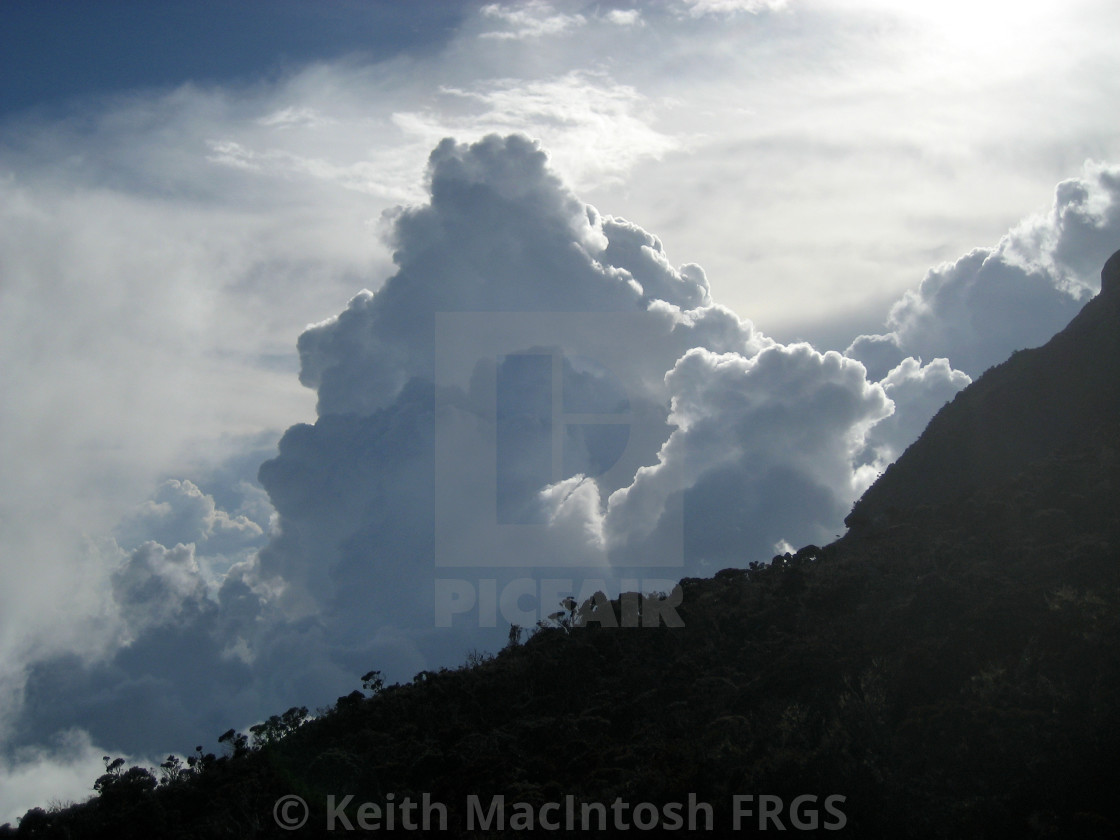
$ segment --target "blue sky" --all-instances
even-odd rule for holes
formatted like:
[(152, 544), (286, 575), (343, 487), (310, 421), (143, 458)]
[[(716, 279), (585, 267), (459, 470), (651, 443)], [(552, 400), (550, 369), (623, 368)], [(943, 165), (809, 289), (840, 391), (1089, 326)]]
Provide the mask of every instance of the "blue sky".
[(642, 4), (533, 1), (516, 3), (6, 3), (0, 65), (0, 359), (9, 396), (0, 408), (0, 822), (50, 798), (84, 798), (106, 753), (149, 762), (291, 706), (329, 703), (373, 667), (398, 680), (504, 643), (509, 623), (531, 624), (565, 594), (656, 588), (836, 536), (853, 501), (955, 392), (1017, 348), (1042, 344), (1098, 290), (1100, 264), (1120, 245), (1120, 137), (1114, 128), (1120, 71), (1112, 39), (1120, 14), (1113, 2), (899, 4), (885, 0), (672, 0)]
[(478, 3), (440, 1), (411, 4), (373, 0), (337, 0), (315, 3), (292, 0), (227, 2), (150, 3), (137, 0), (85, 3), (72, 0), (44, 3), (14, 0), (4, 7), (4, 49), (0, 59), (0, 111), (7, 113), (33, 107), (62, 107), (75, 100), (155, 87), (175, 87), (185, 82), (208, 83), (251, 82), (280, 76), (297, 66), (319, 60), (332, 60), (348, 54), (373, 62), (406, 51), (416, 53), (438, 49), (454, 32), (464, 14)]

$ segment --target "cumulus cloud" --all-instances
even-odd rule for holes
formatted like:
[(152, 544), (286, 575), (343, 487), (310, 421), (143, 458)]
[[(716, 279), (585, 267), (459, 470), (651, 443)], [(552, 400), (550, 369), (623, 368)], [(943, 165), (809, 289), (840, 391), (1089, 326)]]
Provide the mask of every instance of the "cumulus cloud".
[[(281, 443), (279, 457), (263, 465), (260, 476), (279, 513), (279, 535), (261, 555), (261, 572), (285, 580), (285, 605), (293, 613), (353, 602), (353, 611), (335, 624), (358, 636), (375, 620), (415, 626), (417, 616), (429, 615), (436, 559), (450, 556), (463, 566), (563, 566), (581, 562), (610, 577), (593, 522), (609, 491), (630, 482), (637, 468), (653, 459), (668, 433), (664, 375), (682, 353), (697, 345), (750, 354), (769, 341), (727, 310), (713, 304), (705, 275), (697, 266), (672, 267), (659, 240), (625, 220), (608, 218), (579, 201), (551, 170), (538, 145), (517, 136), (487, 138), (470, 146), (444, 141), (429, 160), (430, 202), (396, 212), (391, 240), (398, 269), (376, 292), (362, 291), (340, 315), (309, 328), (300, 339), (301, 380), (319, 393), (319, 422), (291, 429)], [(539, 510), (555, 534), (528, 557), (524, 540), (495, 544), (495, 510), (505, 499)], [(552, 428), (552, 369), (544, 354), (557, 360), (564, 393), (561, 474), (528, 470), (531, 452), (553, 452), (551, 438), (531, 429)], [(625, 378), (626, 428), (611, 418), (610, 389), (594, 361)], [(502, 413), (495, 389), (514, 394), (512, 420)], [(380, 604), (375, 611), (358, 612), (369, 598)]]
[[(365, 290), (353, 298), (344, 312), (307, 330), (300, 338), (301, 382), (318, 390), (319, 414), (366, 413), (389, 404), (407, 381), (416, 375), (432, 380), (434, 316), (437, 311), (538, 312), (542, 311), (637, 312), (646, 293), (640, 278), (677, 310), (708, 298), (706, 278), (696, 267), (672, 270), (660, 252), (660, 243), (624, 222), (607, 221), (578, 201), (547, 166), (545, 153), (529, 139), (515, 135), (503, 140), (493, 135), (470, 147), (470, 154), (451, 140), (440, 143), (429, 160), (431, 203), (396, 213), (391, 241), (398, 270), (376, 294)], [(618, 266), (599, 262), (616, 255), (634, 258)], [(616, 233), (620, 242), (613, 252), (609, 233)], [(715, 313), (696, 322), (717, 321)], [(750, 329), (741, 328), (744, 342)]]
[(1099, 268), (1120, 242), (1120, 167), (1088, 162), (1081, 176), (1059, 183), (1049, 212), (1028, 218), (1008, 232), (995, 247), (977, 248), (959, 259), (931, 269), (916, 290), (909, 291), (890, 309), (887, 334), (861, 336), (848, 348), (848, 355), (865, 361), (877, 373), (911, 355), (920, 359), (947, 358), (954, 367), (974, 377), (1008, 357), (1014, 350), (1041, 345), (1066, 324), (1099, 288)]
[[(649, 533), (661, 517), (669, 495), (684, 492), (686, 510), (704, 521), (703, 527), (686, 519), (685, 526), (696, 537), (685, 543), (690, 562), (729, 563), (760, 554), (783, 539), (798, 544), (825, 539), (852, 493), (854, 459), (869, 428), (893, 410), (881, 387), (867, 383), (863, 366), (834, 352), (821, 354), (808, 345), (770, 346), (750, 359), (738, 354), (717, 354), (699, 348), (688, 351), (665, 377), (673, 400), (668, 422), (676, 427), (658, 453), (658, 464), (640, 469), (629, 487), (616, 490), (610, 497), (605, 527), (613, 539), (630, 540), (632, 532)], [(710, 528), (708, 522), (738, 523), (738, 527)]]
[[(292, 611), (310, 610), (391, 588), (397, 595), (376, 612), (384, 620), (413, 622), (439, 567), (529, 569), (541, 575), (582, 564), (611, 581), (673, 563), (676, 576), (716, 563), (762, 558), (779, 539), (818, 540), (837, 527), (855, 495), (857, 463), (869, 427), (891, 410), (883, 389), (867, 383), (863, 366), (836, 353), (821, 354), (806, 345), (780, 346), (713, 300), (706, 274), (695, 264), (673, 267), (659, 239), (630, 221), (605, 216), (577, 199), (551, 169), (540, 147), (514, 134), (466, 145), (443, 141), (429, 158), (430, 202), (395, 213), (391, 240), (398, 271), (375, 292), (363, 291), (338, 315), (308, 329), (300, 338), (301, 382), (318, 390), (318, 422), (288, 430), (277, 458), (262, 466), (261, 478), (279, 512), (279, 535), (261, 554), (261, 573), (284, 578)], [(701, 520), (764, 522), (747, 540), (733, 528), (714, 545), (708, 528), (689, 526), (688, 511)], [(799, 500), (788, 515), (776, 512), (773, 500)], [(654, 550), (675, 544), (676, 563)]]
[[(33, 640), (17, 685), (6, 686), (5, 742), (0, 760), (26, 764), (22, 755), (80, 723), (85, 742), (97, 744), (97, 754), (181, 749), (190, 741), (216, 734), (232, 714), (234, 720), (254, 720), (262, 703), (273, 707), (291, 696), (268, 675), (254, 676), (251, 666), (256, 656), (275, 665), (279, 633), (262, 640), (264, 601), (270, 592), (258, 582), (249, 558), (264, 536), (261, 528), (244, 514), (232, 515), (190, 481), (167, 481), (118, 528), (118, 538), (143, 540), (122, 550), (112, 539), (95, 546), (98, 565), (109, 572), (104, 593), (98, 580), (91, 588), (102, 598), (98, 608), (73, 625), (86, 633), (85, 644), (56, 645)], [(245, 490), (246, 508), (261, 513), (255, 493)], [(147, 537), (188, 539), (166, 546)]]
[(189, 480), (169, 479), (161, 485), (153, 497), (145, 502), (120, 525), (118, 539), (127, 544), (136, 543), (138, 534), (149, 540), (167, 545), (206, 543), (207, 552), (234, 551), (260, 541), (264, 533), (262, 526), (243, 514), (233, 515), (217, 507), (213, 496), (203, 493), (201, 489)]
[(1120, 242), (1120, 167), (1089, 161), (1080, 176), (1058, 183), (1050, 210), (1026, 218), (1007, 233), (995, 247), (976, 248), (955, 261), (931, 268), (917, 288), (906, 292), (890, 309), (887, 333), (858, 336), (845, 351), (849, 357), (860, 360), (898, 407), (893, 415), (875, 426), (868, 438), (864, 471), (867, 482), (904, 451), (944, 403), (988, 368), (1005, 360), (1016, 350), (1041, 345), (1068, 323), (1089, 297), (1098, 292), (1100, 267)]

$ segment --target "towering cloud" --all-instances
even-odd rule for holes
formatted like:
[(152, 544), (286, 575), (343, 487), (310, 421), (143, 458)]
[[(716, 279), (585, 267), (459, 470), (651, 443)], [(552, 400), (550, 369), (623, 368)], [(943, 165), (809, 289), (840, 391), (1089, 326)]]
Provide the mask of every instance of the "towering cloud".
[[(478, 611), (458, 616), (458, 625), (484, 632), (485, 580), (500, 590), (518, 579), (567, 579), (577, 595), (583, 578), (617, 589), (625, 580), (668, 579), (771, 556), (776, 545), (826, 539), (834, 533), (861, 486), (867, 430), (894, 410), (882, 387), (867, 382), (861, 363), (803, 345), (778, 345), (714, 300), (699, 265), (672, 266), (659, 239), (629, 221), (608, 217), (579, 201), (549, 168), (546, 155), (532, 140), (515, 135), (462, 146), (446, 139), (430, 155), (428, 203), (394, 213), (391, 238), (397, 270), (376, 292), (363, 291), (337, 316), (310, 328), (300, 337), (301, 381), (318, 391), (318, 422), (291, 428), (259, 475), (279, 513), (278, 534), (260, 555), (261, 578), (284, 581), (279, 603), (292, 616), (317, 614), (350, 644), (388, 627), (434, 659), (446, 658), (447, 646), (474, 637), (431, 632), (432, 602), (446, 586), (465, 588)], [(555, 605), (537, 603), (538, 619)]]

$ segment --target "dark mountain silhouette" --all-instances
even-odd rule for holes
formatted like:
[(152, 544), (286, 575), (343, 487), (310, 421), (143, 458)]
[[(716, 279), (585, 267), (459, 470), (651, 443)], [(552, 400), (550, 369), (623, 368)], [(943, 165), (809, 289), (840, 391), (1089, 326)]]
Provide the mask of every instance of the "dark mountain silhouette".
[[(170, 757), (156, 772), (109, 760), (91, 801), (67, 808), (34, 809), (2, 837), (327, 837), (364, 824), (423, 836), (514, 837), (532, 826), (593, 838), (648, 824), (653, 834), (727, 836), (735, 829), (736, 796), (742, 832), (787, 830), (811, 836), (870, 838), (1116, 838), (1120, 824), (1120, 440), (1120, 257), (1107, 263), (1102, 293), (1046, 347), (1017, 353), (960, 394), (853, 509), (850, 532), (836, 543), (682, 583), (681, 627), (617, 629), (587, 619), (571, 606), (525, 641), (458, 669), (419, 674), (410, 684), (385, 687), (375, 671), (362, 677), (362, 687), (310, 721), (306, 709), (290, 709), (245, 733), (225, 732), (223, 756), (197, 751), (184, 763)], [(428, 795), (432, 831), (407, 831), (425, 810), (401, 810)], [(649, 610), (639, 599), (623, 597), (613, 610)], [(504, 824), (490, 814), (494, 796), (505, 796)], [(306, 814), (308, 822), (293, 831), (277, 824)], [(564, 828), (570, 807), (575, 830)]]
[(923, 434), (860, 499), (846, 523), (850, 527), (889, 519), (892, 508), (907, 509), (924, 504), (937, 504), (977, 489), (991, 489), (1008, 478), (1052, 456), (1081, 449), (1112, 452), (1120, 438), (1120, 258), (1120, 251), (1108, 260), (1102, 272), (1102, 289), (1067, 327), (1041, 348), (1019, 351), (1002, 364), (992, 368), (935, 415)]

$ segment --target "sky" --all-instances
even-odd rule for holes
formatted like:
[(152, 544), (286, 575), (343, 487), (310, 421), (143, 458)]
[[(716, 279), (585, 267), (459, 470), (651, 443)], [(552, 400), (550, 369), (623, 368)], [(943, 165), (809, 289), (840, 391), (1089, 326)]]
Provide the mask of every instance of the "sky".
[(1111, 1), (897, 3), (878, 0), (666, 0), (657, 3), (123, 2), (9, 2), (4, 5), (0, 76), (0, 498), (0, 823), (36, 805), (85, 799), (108, 754), (151, 765), (294, 705), (322, 706), (358, 687), (361, 673), (380, 668), (392, 682), (502, 647), (513, 623), (529, 629), (565, 598), (632, 590), (662, 594), (671, 609), (674, 583), (836, 538), (853, 501), (961, 388), (1017, 349), (1043, 344), (1099, 290), (1099, 267), (1120, 245), (1120, 63), (1110, 42), (1120, 11)]

